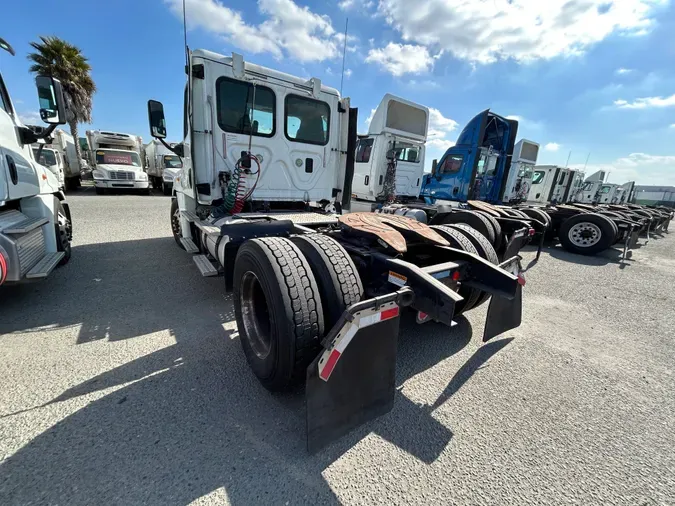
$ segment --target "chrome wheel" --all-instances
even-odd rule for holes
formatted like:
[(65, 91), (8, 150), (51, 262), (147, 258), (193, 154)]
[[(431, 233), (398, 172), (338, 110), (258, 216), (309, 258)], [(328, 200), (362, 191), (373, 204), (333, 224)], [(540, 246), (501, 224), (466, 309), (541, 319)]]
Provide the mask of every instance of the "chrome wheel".
[(259, 359), (264, 359), (269, 355), (271, 347), (271, 328), (270, 315), (268, 309), (269, 305), (259, 280), (255, 273), (251, 271), (247, 271), (243, 276), (241, 280), (240, 301), (243, 324), (245, 328), (244, 335), (253, 351)]
[(569, 240), (576, 246), (582, 248), (594, 246), (599, 242), (602, 236), (602, 232), (600, 228), (593, 223), (587, 222), (582, 222), (575, 225), (569, 230), (568, 235)]

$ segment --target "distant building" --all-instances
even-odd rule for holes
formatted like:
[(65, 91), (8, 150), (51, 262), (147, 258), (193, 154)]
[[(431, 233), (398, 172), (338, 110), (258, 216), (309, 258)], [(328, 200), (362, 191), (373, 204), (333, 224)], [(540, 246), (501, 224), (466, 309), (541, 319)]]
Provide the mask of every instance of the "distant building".
[(653, 186), (635, 186), (634, 190), (635, 200), (635, 204), (652, 205), (663, 205), (673, 207), (675, 207), (675, 186)]

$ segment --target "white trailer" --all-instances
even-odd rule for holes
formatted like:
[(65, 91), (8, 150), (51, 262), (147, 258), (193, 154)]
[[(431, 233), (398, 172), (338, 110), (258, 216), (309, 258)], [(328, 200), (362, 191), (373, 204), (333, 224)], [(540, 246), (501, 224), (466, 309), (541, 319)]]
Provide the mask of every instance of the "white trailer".
[[(165, 195), (171, 195), (174, 180), (182, 168), (183, 164), (182, 159), (156, 139), (145, 145), (145, 160), (148, 176), (154, 189), (161, 189)], [(175, 147), (176, 143), (171, 143), (168, 147)]]
[[(3, 80), (0, 75), (0, 285), (46, 278), (56, 266), (65, 264), (71, 257), (72, 224), (69, 206), (53, 172), (35, 161), (32, 146), (52, 133), (56, 125), (66, 123), (66, 107), (60, 82), (49, 77), (38, 77), (36, 81), (40, 105), (40, 117), (51, 126), (39, 132), (22, 125)], [(0, 39), (0, 48), (14, 55), (14, 51), (4, 40)]]
[(148, 177), (144, 170), (143, 153), (143, 146), (141, 137), (123, 133), (95, 130), (86, 132), (90, 148), (92, 168), (92, 173), (97, 194), (103, 194), (106, 190), (121, 189), (134, 189), (149, 193), (150, 188)]
[[(354, 177), (352, 183), (352, 211), (371, 208), (394, 197), (400, 202), (416, 199), (419, 195), (424, 174), (425, 148), (429, 119), (429, 111), (426, 107), (387, 93), (378, 106), (370, 123), (368, 134), (359, 137), (355, 158)], [(393, 188), (386, 188), (387, 170), (396, 176)]]
[(504, 193), (501, 201), (505, 204), (515, 204), (523, 202), (527, 200), (532, 183), (534, 168), (537, 161), (540, 144), (525, 139), (521, 139), (514, 147), (512, 162)]

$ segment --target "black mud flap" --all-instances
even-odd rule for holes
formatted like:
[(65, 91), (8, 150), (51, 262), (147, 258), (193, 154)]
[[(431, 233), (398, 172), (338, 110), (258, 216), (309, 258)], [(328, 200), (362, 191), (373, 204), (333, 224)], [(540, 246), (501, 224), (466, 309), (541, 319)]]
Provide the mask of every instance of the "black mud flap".
[(516, 291), (516, 294), (513, 299), (496, 296), (491, 297), (491, 301), (488, 309), (485, 328), (483, 337), (483, 341), (486, 342), (495, 337), (507, 331), (520, 326), (522, 319), (522, 286), (519, 285)]
[(324, 350), (307, 369), (306, 390), (307, 449), (311, 453), (315, 452), (362, 424), (389, 412), (393, 407), (395, 392), (395, 376), (400, 306), (410, 305), (414, 293), (407, 287), (394, 293), (360, 302), (348, 308), (324, 340)]
[(486, 342), (506, 331), (520, 326), (522, 319), (522, 287), (525, 282), (522, 272), (522, 268), (519, 255), (514, 257), (502, 263), (499, 267), (518, 277), (518, 283), (513, 297), (511, 298), (496, 296), (492, 296), (488, 310), (483, 338), (483, 341)]

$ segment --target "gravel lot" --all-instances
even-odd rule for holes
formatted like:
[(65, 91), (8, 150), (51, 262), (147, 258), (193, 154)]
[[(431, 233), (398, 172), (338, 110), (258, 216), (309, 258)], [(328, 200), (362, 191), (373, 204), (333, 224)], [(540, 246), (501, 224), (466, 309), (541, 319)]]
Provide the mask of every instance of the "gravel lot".
[[(582, 258), (552, 247), (527, 275), (523, 326), (481, 347), (486, 307), (470, 313), (452, 330), (433, 324), (418, 326), (408, 318), (402, 324), (398, 368), (399, 394), (393, 411), (310, 458), (305, 452), (303, 395), (270, 395), (248, 370), (237, 336), (231, 301), (224, 295), (222, 279), (202, 279), (190, 258), (176, 247), (170, 233), (167, 196), (96, 196), (90, 188), (69, 196), (74, 215), (75, 236), (72, 261), (43, 283), (2, 288), (0, 297), (0, 504), (138, 504), (179, 505), (191, 503), (274, 504), (619, 504), (634, 505), (675, 504), (675, 294), (675, 233), (635, 250), (633, 259), (622, 267), (611, 252), (600, 258)], [(525, 264), (535, 256), (528, 250)]]

